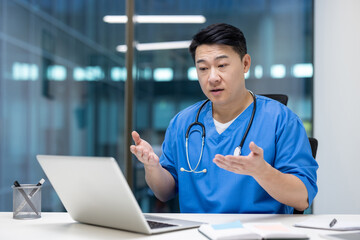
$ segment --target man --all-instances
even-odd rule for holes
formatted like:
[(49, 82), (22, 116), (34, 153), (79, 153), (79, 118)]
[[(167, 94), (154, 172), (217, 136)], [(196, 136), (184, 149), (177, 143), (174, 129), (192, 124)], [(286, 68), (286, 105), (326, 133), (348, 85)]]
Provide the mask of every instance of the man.
[[(245, 87), (244, 74), (250, 69), (251, 59), (247, 53), (246, 42), (242, 32), (233, 26), (225, 24), (214, 24), (202, 30), (195, 35), (189, 48), (196, 66), (200, 87), (209, 100), (200, 110), (203, 102), (197, 103), (180, 112), (172, 119), (167, 130), (160, 159), (154, 152), (150, 144), (141, 138), (137, 132), (132, 133), (135, 144), (130, 147), (132, 153), (144, 164), (146, 181), (159, 200), (166, 201), (179, 194), (180, 208), (181, 212), (222, 213), (292, 213), (294, 208), (301, 211), (309, 206), (317, 193), (316, 176), (317, 164), (312, 156), (309, 141), (300, 119), (284, 105), (276, 101), (260, 96), (253, 96)], [(201, 135), (204, 128), (196, 124), (188, 131), (189, 126), (194, 122), (198, 113), (198, 122), (203, 123), (206, 134), (203, 147)], [(233, 152), (245, 136), (245, 141), (240, 152)], [(245, 129), (251, 124), (248, 134)], [(187, 134), (189, 141), (184, 140)]]

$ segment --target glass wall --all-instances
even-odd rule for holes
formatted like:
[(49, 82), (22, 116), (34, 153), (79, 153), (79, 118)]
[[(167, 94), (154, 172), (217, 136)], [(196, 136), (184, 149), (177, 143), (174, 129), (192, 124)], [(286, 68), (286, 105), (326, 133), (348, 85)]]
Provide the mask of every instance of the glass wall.
[[(112, 156), (119, 160), (120, 167), (125, 170), (124, 122), (125, 116), (124, 103), (126, 71), (125, 66), (125, 52), (118, 46), (125, 45), (125, 23), (111, 24), (103, 21), (105, 15), (125, 15), (125, 1), (115, 0), (0, 0), (0, 211), (12, 211), (11, 186), (16, 179), (21, 183), (35, 183), (44, 175), (35, 158), (36, 154), (49, 154), (103, 156)], [(302, 118), (310, 137), (312, 133), (313, 53), (313, 0), (200, 0), (196, 1), (188, 0), (135, 0), (135, 15), (201, 15), (207, 20), (202, 23), (135, 23), (135, 70), (133, 122), (134, 128), (154, 146), (156, 152), (160, 155), (165, 131), (170, 120), (177, 112), (194, 103), (205, 98), (199, 86), (192, 59), (186, 48), (162, 50), (144, 50), (140, 44), (185, 41), (189, 41), (196, 32), (210, 24), (220, 22), (230, 23), (242, 29), (248, 42), (248, 51), (252, 58), (252, 65), (246, 81), (247, 88), (258, 94), (273, 93), (283, 93), (289, 96), (288, 106)], [(145, 183), (143, 166), (134, 158), (134, 192), (144, 212), (177, 212), (178, 208), (176, 199), (165, 204), (157, 201)], [(43, 192), (43, 211), (62, 211), (63, 207), (48, 181)]]
[[(252, 58), (252, 65), (246, 79), (247, 88), (258, 94), (280, 93), (287, 94), (289, 98), (288, 106), (303, 120), (309, 136), (312, 135), (313, 51), (313, 0), (265, 0), (245, 1), (201, 0), (197, 1), (185, 0), (181, 1), (161, 0), (137, 0), (135, 10), (137, 15), (203, 15), (206, 19), (206, 23), (180, 24), (161, 23), (157, 24), (137, 24), (135, 30), (135, 38), (137, 43), (158, 43), (191, 40), (192, 36), (201, 29), (213, 23), (224, 22), (238, 27), (244, 32), (248, 46), (248, 52)], [(205, 98), (198, 84), (193, 61), (187, 49), (151, 50), (144, 51), (140, 47), (136, 53), (137, 78), (135, 84), (135, 129), (154, 146), (158, 154), (161, 155), (161, 146), (167, 126), (171, 119), (177, 112), (194, 103)], [(138, 198), (146, 211), (177, 211), (176, 200), (168, 204), (162, 204), (155, 199), (144, 183), (142, 166), (135, 161), (137, 181), (135, 186), (138, 194)]]
[[(103, 15), (110, 14), (125, 14), (125, 2), (116, 0), (111, 1), (65, 0), (50, 1), (34, 0), (0, 0), (0, 135), (1, 139), (0, 150), (0, 211), (12, 211), (12, 195), (11, 186), (16, 179), (21, 183), (35, 183), (45, 176), (35, 158), (37, 154), (84, 155), (95, 156), (113, 156), (120, 160), (124, 154), (124, 77), (121, 72), (125, 65), (124, 54), (116, 51), (116, 46), (125, 41), (125, 27), (120, 25), (111, 25), (103, 22)], [(43, 194), (43, 211), (59, 211), (63, 208), (50, 184), (45, 182)]]

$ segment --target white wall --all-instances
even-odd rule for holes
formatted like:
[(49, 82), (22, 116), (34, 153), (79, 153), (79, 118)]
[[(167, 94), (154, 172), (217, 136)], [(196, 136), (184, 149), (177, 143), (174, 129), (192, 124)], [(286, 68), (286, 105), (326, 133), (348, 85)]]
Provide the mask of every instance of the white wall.
[(319, 145), (317, 159), (320, 166), (318, 173), (318, 183), (319, 191), (314, 203), (314, 213), (360, 213), (360, 0), (315, 0), (315, 24), (314, 95), (314, 135), (319, 141)]

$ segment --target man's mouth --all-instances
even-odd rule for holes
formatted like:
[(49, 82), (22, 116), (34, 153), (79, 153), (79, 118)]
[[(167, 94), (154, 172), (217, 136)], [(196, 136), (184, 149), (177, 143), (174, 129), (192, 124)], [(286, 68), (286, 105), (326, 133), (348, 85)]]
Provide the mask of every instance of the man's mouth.
[(224, 90), (222, 89), (214, 89), (209, 91), (213, 92), (219, 92)]

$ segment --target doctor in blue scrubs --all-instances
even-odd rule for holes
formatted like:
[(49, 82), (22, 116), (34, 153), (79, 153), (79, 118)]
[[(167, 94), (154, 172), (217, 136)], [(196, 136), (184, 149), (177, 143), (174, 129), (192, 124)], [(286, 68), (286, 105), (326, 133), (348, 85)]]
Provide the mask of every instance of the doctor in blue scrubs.
[(165, 135), (160, 158), (154, 152), (150, 144), (143, 140), (135, 130), (132, 134), (135, 144), (130, 147), (131, 152), (144, 164), (146, 181), (158, 199), (165, 202), (178, 194), (181, 213), (292, 213), (294, 209), (302, 211), (310, 206), (317, 192), (317, 164), (312, 156), (310, 144), (301, 120), (286, 106), (274, 100), (254, 94), (246, 89), (244, 75), (250, 70), (251, 58), (247, 52), (246, 41), (242, 32), (236, 27), (226, 24), (213, 24), (202, 30), (194, 36), (189, 49), (195, 63), (201, 89), (210, 101), (203, 101), (196, 103), (177, 114), (171, 121)]

